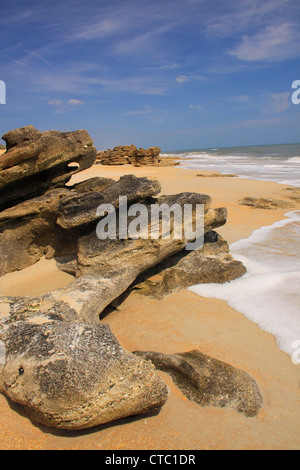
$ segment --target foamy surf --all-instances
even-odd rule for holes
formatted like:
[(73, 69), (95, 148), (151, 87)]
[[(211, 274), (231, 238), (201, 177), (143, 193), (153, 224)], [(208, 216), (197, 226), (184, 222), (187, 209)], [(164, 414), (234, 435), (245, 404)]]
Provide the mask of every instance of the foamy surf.
[(279, 145), (247, 147), (239, 147), (212, 149), (203, 149), (163, 154), (163, 156), (173, 156), (180, 159), (180, 168), (217, 171), (223, 174), (235, 174), (241, 178), (251, 179), (263, 181), (270, 181), (293, 186), (300, 187), (300, 144), (287, 144), (285, 145)]
[(278, 347), (283, 351), (292, 356), (295, 352), (295, 344), (300, 341), (300, 251), (299, 247), (300, 233), (300, 211), (286, 213), (287, 218), (270, 226), (257, 230), (247, 239), (238, 241), (230, 246), (230, 250), (234, 257), (244, 263), (248, 271), (242, 278), (225, 284), (203, 284), (190, 287), (189, 290), (203, 297), (212, 297), (227, 301), (228, 305), (240, 312), (246, 317), (254, 322), (262, 329), (272, 334), (276, 339)]

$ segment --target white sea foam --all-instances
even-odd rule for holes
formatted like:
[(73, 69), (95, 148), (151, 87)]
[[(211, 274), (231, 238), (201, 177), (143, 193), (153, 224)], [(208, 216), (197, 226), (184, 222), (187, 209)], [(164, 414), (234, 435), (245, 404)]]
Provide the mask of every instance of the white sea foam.
[(190, 287), (189, 290), (201, 296), (221, 299), (226, 301), (232, 307), (243, 314), (248, 318), (258, 324), (260, 328), (274, 335), (279, 348), (291, 356), (295, 353), (294, 346), (300, 339), (300, 210), (286, 214), (287, 219), (257, 230), (247, 239), (239, 241), (231, 245), (230, 250), (236, 259), (242, 261), (249, 271), (241, 278), (226, 284), (203, 284)]
[(172, 156), (180, 158), (180, 168), (218, 171), (223, 174), (233, 173), (240, 177), (251, 179), (276, 182), (300, 187), (300, 159), (299, 152), (300, 144), (284, 146), (246, 147), (223, 149), (214, 149), (186, 151), (176, 153), (162, 154), (165, 156)]

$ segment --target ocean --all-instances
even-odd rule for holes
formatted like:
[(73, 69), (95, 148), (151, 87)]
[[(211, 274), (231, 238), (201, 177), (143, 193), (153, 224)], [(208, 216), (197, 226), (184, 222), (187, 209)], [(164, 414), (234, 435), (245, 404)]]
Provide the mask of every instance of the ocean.
[(241, 178), (244, 178), (267, 181), (274, 181), (283, 184), (300, 187), (300, 143), (298, 144), (268, 145), (264, 146), (233, 147), (221, 148), (200, 149), (162, 153), (161, 156), (172, 156), (180, 158), (180, 167), (183, 168), (218, 171), (223, 174), (235, 174)]
[[(255, 231), (249, 238), (233, 243), (230, 247), (230, 251), (236, 259), (242, 261), (247, 268), (247, 273), (241, 278), (225, 284), (203, 284), (190, 287), (189, 290), (203, 297), (212, 297), (227, 301), (230, 306), (254, 322), (262, 329), (270, 333), (275, 337), (278, 347), (292, 357), (295, 364), (300, 362), (300, 211), (293, 211), (286, 214), (285, 219), (270, 226), (263, 227)], [(300, 144), (281, 145), (192, 150), (192, 151), (171, 152), (165, 155), (179, 156), (181, 160), (180, 167), (193, 169), (218, 171), (224, 174), (235, 174), (241, 178), (269, 181), (300, 187)]]

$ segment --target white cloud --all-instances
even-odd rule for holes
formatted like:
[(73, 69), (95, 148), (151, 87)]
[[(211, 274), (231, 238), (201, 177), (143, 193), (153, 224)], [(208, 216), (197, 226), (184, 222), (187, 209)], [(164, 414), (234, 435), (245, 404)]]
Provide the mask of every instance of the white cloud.
[(102, 21), (87, 25), (79, 27), (77, 32), (72, 35), (71, 34), (69, 39), (73, 41), (77, 39), (84, 40), (90, 40), (98, 38), (101, 38), (115, 34), (118, 32), (122, 31), (124, 27), (124, 23), (120, 19), (112, 18), (107, 18)]
[(241, 43), (233, 49), (227, 52), (231, 55), (234, 56), (240, 60), (252, 62), (253, 61), (279, 61), (297, 57), (300, 56), (300, 43), (299, 32), (293, 24), (289, 23), (282, 23), (284, 24), (268, 26), (254, 35), (244, 35)]
[(58, 99), (55, 99), (48, 101), (48, 104), (54, 106), (58, 106), (62, 105), (62, 101)]
[(271, 97), (273, 104), (274, 110), (277, 112), (281, 112), (287, 109), (291, 106), (290, 97), (290, 92), (285, 92), (281, 93), (273, 93), (272, 92)]
[(67, 105), (71, 105), (71, 106), (84, 104), (84, 101), (82, 101), (75, 99), (69, 99), (67, 103), (69, 104)]
[(176, 63), (171, 63), (173, 64), (167, 64), (155, 66), (143, 67), (143, 70), (162, 71), (168, 71), (176, 69), (181, 67), (180, 65)]
[(196, 105), (192, 104), (188, 107), (190, 107), (190, 109), (196, 109), (194, 110), (204, 109), (204, 107), (202, 105), (198, 104)]
[(65, 111), (68, 107), (72, 106), (76, 106), (84, 104), (84, 101), (79, 100), (75, 99), (63, 100), (58, 99), (54, 99), (49, 101), (48, 100), (48, 104), (54, 107), (59, 111)]
[(206, 32), (211, 38), (218, 37), (223, 37), (221, 38), (232, 36), (237, 33), (245, 32), (253, 29), (262, 27), (265, 24), (272, 24), (274, 16), (287, 17), (290, 10), (287, 5), (293, 6), (291, 0), (244, 0), (240, 2), (235, 1), (231, 2), (227, 0), (228, 4), (226, 13), (211, 15), (207, 21)]
[(176, 82), (181, 84), (187, 82), (191, 80), (207, 80), (206, 78), (199, 75), (189, 75), (191, 76), (184, 75), (180, 75), (175, 78)]
[(162, 95), (167, 93), (167, 84), (164, 80), (160, 80), (151, 76), (144, 76), (142, 77), (125, 77), (120, 79), (110, 78), (90, 78), (87, 83), (93, 85), (99, 85), (109, 92), (115, 92), (113, 93), (123, 92), (127, 92), (135, 94), (154, 95)]
[(185, 75), (181, 75), (177, 77), (176, 78), (176, 82), (179, 83), (184, 83), (188, 81), (189, 81), (189, 77), (188, 77)]

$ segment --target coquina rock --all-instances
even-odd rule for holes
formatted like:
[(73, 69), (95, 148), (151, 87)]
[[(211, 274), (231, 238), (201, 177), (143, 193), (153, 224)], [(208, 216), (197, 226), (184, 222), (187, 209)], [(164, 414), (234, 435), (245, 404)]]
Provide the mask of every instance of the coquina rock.
[(44, 256), (48, 259), (68, 255), (76, 256), (77, 248), (77, 242), (72, 233), (62, 230), (56, 223), (60, 202), (62, 198), (69, 196), (70, 192), (68, 189), (63, 188), (51, 190), (39, 197), (20, 203), (10, 208), (0, 212), (0, 250), (1, 254), (0, 265), (0, 276), (12, 272), (23, 269), (34, 264)]
[(160, 299), (173, 292), (179, 291), (193, 285), (200, 284), (229, 282), (244, 275), (247, 271), (243, 264), (233, 258), (229, 251), (228, 243), (219, 235), (215, 231), (206, 232), (204, 247), (191, 251), (182, 251), (168, 258), (158, 265), (142, 274), (136, 281), (133, 287), (138, 293)]
[(159, 156), (161, 151), (160, 147), (151, 147), (147, 149), (142, 148), (138, 149), (133, 144), (128, 146), (116, 146), (113, 150), (109, 149), (105, 151), (98, 152), (97, 157), (98, 162), (104, 165), (120, 165), (131, 164), (137, 166), (156, 166), (159, 164), (160, 160)]
[(252, 207), (256, 209), (260, 209), (273, 210), (282, 208), (283, 209), (287, 209), (292, 207), (292, 206), (289, 202), (281, 200), (273, 199), (273, 198), (251, 197), (245, 197), (239, 201), (239, 205), (244, 205)]
[[(180, 239), (174, 238), (174, 233), (177, 227), (177, 221), (171, 221), (171, 235), (169, 239), (160, 238), (156, 239), (134, 239), (129, 238), (124, 240), (115, 239), (99, 240), (94, 229), (89, 235), (77, 236), (77, 255), (72, 260), (66, 256), (66, 269), (68, 273), (72, 269), (77, 279), (70, 285), (52, 292), (42, 299), (42, 304), (52, 309), (59, 301), (76, 311), (79, 320), (94, 323), (99, 322), (99, 316), (107, 306), (128, 289), (139, 275), (168, 257), (183, 250), (188, 241), (184, 236)], [(189, 193), (183, 193), (177, 197), (178, 203), (183, 205), (187, 202), (194, 205), (203, 203), (207, 205), (207, 211), (204, 217), (204, 224), (203, 231), (210, 231), (212, 227), (216, 227), (225, 223), (227, 214), (225, 210), (209, 209), (210, 198), (204, 195)], [(190, 224), (194, 221), (195, 212), (191, 212)], [(64, 270), (64, 264), (62, 260), (59, 267)], [(183, 227), (180, 221), (179, 229)], [(161, 198), (160, 203), (165, 199)], [(166, 198), (170, 203), (170, 198)]]
[[(43, 257), (56, 259), (59, 268), (74, 275), (74, 281), (65, 287), (34, 298), (0, 297), (0, 391), (16, 402), (22, 405), (32, 419), (41, 424), (66, 429), (82, 429), (159, 408), (164, 404), (167, 398), (167, 389), (150, 362), (124, 350), (107, 326), (100, 323), (100, 315), (105, 308), (133, 286), (139, 276), (158, 265), (163, 277), (163, 292), (158, 289), (158, 296), (169, 292), (176, 279), (178, 289), (202, 280), (213, 279), (215, 283), (243, 274), (243, 267), (229, 256), (227, 244), (221, 239), (215, 239), (208, 250), (207, 245), (211, 232), (227, 222), (226, 208), (211, 209), (211, 197), (205, 194), (187, 193), (160, 196), (161, 188), (159, 181), (127, 175), (117, 180), (99, 177), (71, 185), (69, 181), (72, 175), (91, 166), (95, 162), (96, 152), (91, 139), (86, 131), (62, 132), (53, 131), (41, 132), (31, 126), (7, 132), (3, 137), (7, 144), (7, 151), (0, 158), (0, 276), (30, 266)], [(124, 208), (119, 197), (125, 197), (129, 215), (125, 223), (139, 225), (134, 214), (142, 208), (146, 217), (138, 236), (129, 230), (125, 232), (121, 222), (117, 221), (115, 236), (111, 238), (99, 237), (98, 227), (105, 223), (107, 215), (98, 212), (99, 206), (105, 205), (107, 213), (117, 218)], [(169, 238), (161, 224), (161, 214), (153, 225), (152, 210), (158, 211), (164, 204), (168, 207), (177, 206), (181, 214), (186, 204), (192, 209), (185, 218), (170, 217)], [(140, 159), (150, 162), (156, 159), (157, 149), (148, 149), (149, 153), (132, 149), (131, 164), (140, 164)], [(198, 205), (203, 208), (201, 232), (188, 237), (184, 228), (195, 225)], [(186, 245), (198, 237), (207, 239), (203, 249), (186, 252)], [(149, 237), (154, 224), (157, 235), (153, 238)]]
[(201, 353), (200, 351), (195, 350), (188, 352), (170, 355), (153, 352), (136, 351), (135, 354), (147, 360), (151, 360), (157, 369), (169, 373), (180, 390), (191, 400), (197, 403), (203, 407), (207, 406), (228, 407), (233, 408), (249, 417), (253, 417), (257, 415), (263, 404), (263, 398), (259, 389), (254, 379), (247, 373), (228, 364)]
[(63, 186), (70, 180), (73, 175), (90, 167), (95, 163), (97, 152), (89, 135), (85, 130), (70, 132), (49, 131), (41, 133), (32, 126), (11, 131), (3, 135), (2, 139), (6, 142), (8, 150), (0, 157), (0, 211), (17, 203), (42, 194), (47, 190)]
[(82, 226), (99, 221), (99, 217), (97, 214), (98, 207), (103, 204), (111, 204), (117, 210), (119, 207), (119, 196), (126, 197), (129, 205), (138, 201), (142, 202), (145, 199), (158, 194), (161, 190), (161, 186), (159, 182), (155, 180), (149, 180), (146, 178), (138, 178), (133, 175), (126, 175), (121, 177), (119, 181), (109, 185), (103, 189), (96, 191), (85, 192), (79, 195), (73, 195), (68, 198), (64, 198), (61, 202), (57, 224), (64, 229), (70, 229)]
[(151, 363), (125, 351), (111, 332), (108, 324), (89, 325), (81, 323), (70, 323), (54, 320), (46, 316), (33, 316), (25, 321), (15, 321), (0, 325), (0, 339), (5, 348), (5, 364), (0, 364), (0, 391), (13, 401), (23, 406), (28, 416), (35, 422), (52, 427), (72, 430), (89, 428), (121, 418), (144, 413), (160, 408), (168, 399), (168, 390)]

